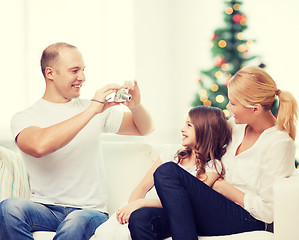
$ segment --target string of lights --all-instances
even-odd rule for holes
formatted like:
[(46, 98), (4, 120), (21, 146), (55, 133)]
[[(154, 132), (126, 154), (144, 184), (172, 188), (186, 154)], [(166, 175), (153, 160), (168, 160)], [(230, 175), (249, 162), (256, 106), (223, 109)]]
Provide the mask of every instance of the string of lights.
[(200, 71), (200, 76), (198, 80), (199, 88), (192, 103), (192, 106), (203, 105), (220, 107), (228, 118), (229, 116), (229, 111), (225, 108), (228, 102), (227, 91), (227, 84), (230, 79), (239, 69), (245, 65), (245, 63), (257, 57), (255, 56), (250, 56), (249, 51), (254, 46), (255, 40), (246, 40), (244, 32), (247, 28), (247, 16), (241, 11), (242, 1), (240, 0), (225, 0), (224, 19), (225, 26), (215, 30), (211, 38), (211, 51), (214, 61), (214, 65), (208, 70), (204, 70)]

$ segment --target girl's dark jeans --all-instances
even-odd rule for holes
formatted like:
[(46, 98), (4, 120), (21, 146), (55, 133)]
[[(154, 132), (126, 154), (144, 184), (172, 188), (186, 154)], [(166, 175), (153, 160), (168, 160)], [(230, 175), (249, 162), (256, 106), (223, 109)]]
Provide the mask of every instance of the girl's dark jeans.
[(132, 213), (129, 222), (129, 227), (131, 234), (132, 240), (146, 240), (163, 239), (170, 236), (175, 240), (197, 240), (199, 236), (213, 236), (226, 235), (249, 231), (261, 230), (265, 230), (265, 223), (255, 219), (243, 208), (217, 192), (173, 162), (169, 162), (160, 166), (154, 174), (155, 186), (163, 206), (163, 208), (141, 208)]

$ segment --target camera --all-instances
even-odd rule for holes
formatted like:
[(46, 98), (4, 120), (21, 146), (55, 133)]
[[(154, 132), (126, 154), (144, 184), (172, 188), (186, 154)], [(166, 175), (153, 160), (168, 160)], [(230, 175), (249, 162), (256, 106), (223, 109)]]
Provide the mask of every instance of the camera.
[(131, 99), (131, 94), (128, 93), (129, 90), (127, 89), (120, 89), (115, 93), (114, 102), (121, 102), (130, 101)]

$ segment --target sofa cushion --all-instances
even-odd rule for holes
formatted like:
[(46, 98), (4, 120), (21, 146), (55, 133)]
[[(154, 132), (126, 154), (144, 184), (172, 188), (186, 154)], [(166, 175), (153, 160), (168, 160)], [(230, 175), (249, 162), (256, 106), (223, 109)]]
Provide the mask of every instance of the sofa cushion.
[[(264, 231), (252, 231), (254, 232), (249, 232), (236, 234), (223, 236), (203, 237), (199, 237), (198, 240), (274, 240), (274, 234)], [(55, 234), (54, 232), (34, 232), (33, 236), (35, 240), (52, 240)], [(91, 237), (90, 240), (97, 240), (93, 237)], [(172, 238), (168, 238), (164, 240), (172, 240)]]
[(198, 240), (274, 240), (274, 234), (266, 231), (254, 231), (250, 232), (246, 232), (237, 234), (222, 236), (204, 237), (199, 237)]
[(28, 177), (24, 164), (20, 154), (10, 150), (1, 146), (0, 147), (0, 201), (1, 201), (10, 197), (16, 197), (14, 196), (29, 198), (30, 192)]

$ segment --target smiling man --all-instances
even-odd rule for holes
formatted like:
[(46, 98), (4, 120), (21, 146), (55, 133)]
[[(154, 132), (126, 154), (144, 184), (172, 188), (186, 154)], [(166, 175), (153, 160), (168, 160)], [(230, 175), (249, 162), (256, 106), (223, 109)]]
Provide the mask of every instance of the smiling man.
[[(30, 199), (12, 198), (3, 201), (0, 205), (0, 239), (13, 240), (32, 239), (32, 232), (41, 230), (46, 231), (56, 231), (55, 239), (89, 239), (99, 225), (107, 220), (107, 193), (104, 181), (104, 172), (100, 149), (100, 139), (101, 133), (113, 133), (131, 135), (145, 135), (153, 132), (153, 124), (150, 116), (140, 102), (140, 92), (137, 82), (125, 82), (123, 86), (115, 84), (110, 84), (96, 91), (92, 101), (80, 98), (80, 90), (86, 80), (84, 73), (85, 66), (82, 56), (76, 47), (66, 43), (55, 43), (44, 50), (41, 59), (41, 67), (46, 83), (44, 95), (34, 105), (15, 115), (12, 120), (11, 125), (13, 135), (17, 144), (20, 149), (30, 177), (31, 194)], [(127, 88), (132, 96), (132, 100), (121, 103), (107, 102), (105, 97), (121, 88)], [(112, 107), (120, 104), (127, 106), (130, 111), (123, 112)]]

